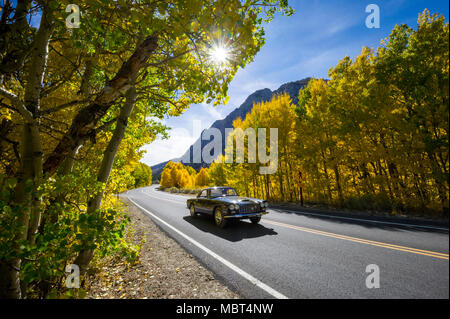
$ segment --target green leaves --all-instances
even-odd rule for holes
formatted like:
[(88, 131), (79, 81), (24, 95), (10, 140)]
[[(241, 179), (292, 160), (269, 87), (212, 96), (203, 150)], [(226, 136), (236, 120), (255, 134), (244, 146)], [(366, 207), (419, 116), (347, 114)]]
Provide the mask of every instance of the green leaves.
[[(12, 143), (5, 152), (2, 143), (0, 174), (9, 174), (0, 178), (0, 258), (24, 258), (21, 279), (30, 284), (29, 297), (38, 297), (52, 289), (60, 290), (64, 267), (82, 249), (97, 248), (101, 256), (119, 251), (132, 259), (137, 257), (138, 247), (124, 242), (125, 226), (129, 220), (123, 216), (118, 200), (112, 195), (133, 187), (148, 185), (151, 181), (151, 170), (139, 162), (144, 152), (141, 148), (155, 139), (157, 135), (167, 136), (166, 127), (157, 121), (167, 115), (176, 116), (182, 114), (185, 109), (204, 100), (216, 104), (226, 103), (228, 86), (239, 67), (249, 63), (264, 43), (263, 16), (272, 19), (275, 11), (288, 12), (287, 2), (271, 0), (244, 1), (238, 0), (182, 0), (160, 1), (147, 0), (133, 1), (81, 0), (76, 3), (81, 12), (79, 28), (67, 28), (65, 21), (69, 14), (64, 11), (70, 0), (52, 0), (45, 3), (45, 13), (53, 19), (49, 43), (42, 44), (41, 49), (48, 47), (49, 54), (42, 72), (43, 87), (34, 87), (42, 112), (34, 113), (39, 132), (35, 138), (44, 146), (42, 158), (47, 159), (56, 154), (50, 176), (42, 176), (41, 164), (36, 160), (36, 180), (30, 180), (17, 191), (21, 164), (17, 154), (23, 145)], [(97, 182), (98, 169), (124, 103), (123, 92), (128, 86), (130, 77), (136, 76), (137, 101), (134, 111), (127, 120), (126, 131), (107, 184)], [(18, 96), (24, 96), (23, 83), (34, 83), (29, 77), (31, 63), (28, 52), (29, 43), (40, 43), (34, 28), (29, 26), (27, 32), (7, 36), (5, 51), (19, 47), (24, 60), (20, 68), (11, 67), (16, 76), (5, 76), (3, 86)], [(221, 69), (209, 60), (211, 46), (218, 41), (226, 42), (233, 54), (229, 62)], [(13, 141), (19, 140), (22, 116), (9, 108), (0, 112), (1, 119), (19, 125), (1, 126)], [(25, 236), (28, 215), (42, 216), (35, 242), (19, 239)], [(101, 210), (87, 214), (87, 207), (95, 194), (105, 191)], [(140, 45), (151, 36), (158, 41), (156, 48)], [(18, 204), (14, 203), (15, 192), (24, 192), (27, 197)], [(182, 183), (187, 183), (195, 178), (187, 170)], [(73, 123), (80, 123), (76, 133), (70, 128)], [(52, 286), (40, 291), (41, 283)], [(128, 68), (121, 68), (126, 61), (131, 61)], [(56, 145), (70, 145), (63, 151)], [(204, 171), (200, 182), (206, 183)], [(79, 145), (65, 143), (76, 140)], [(265, 14), (261, 7), (270, 7)], [(43, 3), (37, 2), (38, 10)]]
[(407, 26), (396, 26), (387, 40), (375, 51), (365, 47), (355, 59), (344, 57), (329, 73), (331, 80), (311, 79), (306, 87), (299, 92), (299, 101), (294, 116), (288, 111), (294, 107), (288, 103), (282, 103), (280, 97), (269, 102), (255, 105), (245, 119), (236, 121), (233, 125), (242, 129), (261, 127), (277, 127), (279, 131), (279, 162), (277, 175), (259, 176), (251, 164), (223, 163), (223, 158), (219, 158), (208, 170), (212, 184), (233, 186), (247, 196), (268, 198), (277, 201), (300, 201), (302, 195), (306, 202), (358, 209), (370, 209), (414, 214), (418, 213), (437, 214), (448, 217), (448, 184), (449, 168), (448, 155), (449, 66), (448, 43), (449, 26), (445, 18), (425, 11), (419, 18), (417, 31)]
[(5, 182), (5, 186), (10, 189), (16, 188), (15, 187), (17, 183), (17, 178), (7, 178)]

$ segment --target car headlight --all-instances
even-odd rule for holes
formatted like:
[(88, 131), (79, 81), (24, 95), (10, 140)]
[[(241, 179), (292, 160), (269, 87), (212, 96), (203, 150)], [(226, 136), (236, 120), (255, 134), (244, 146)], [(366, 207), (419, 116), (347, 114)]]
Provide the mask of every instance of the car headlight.
[(234, 204), (230, 204), (232, 205), (229, 205), (229, 209), (232, 210), (238, 210), (239, 208), (239, 206)]
[(264, 206), (266, 209), (269, 205), (268, 202), (264, 202)]

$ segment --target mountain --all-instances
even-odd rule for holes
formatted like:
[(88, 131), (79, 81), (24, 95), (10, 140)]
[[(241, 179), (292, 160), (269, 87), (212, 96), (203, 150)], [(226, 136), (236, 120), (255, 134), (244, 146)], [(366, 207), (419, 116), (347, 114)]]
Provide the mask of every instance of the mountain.
[[(272, 97), (283, 93), (289, 94), (294, 104), (298, 103), (298, 92), (307, 85), (310, 79), (311, 78), (305, 78), (305, 79), (293, 82), (286, 83), (280, 86), (277, 90), (273, 91), (267, 88), (256, 91), (247, 97), (245, 101), (242, 104), (223, 119), (215, 121), (210, 128), (216, 128), (222, 133), (222, 154), (224, 153), (226, 137), (225, 134), (225, 128), (232, 128), (233, 121), (240, 117), (240, 118), (245, 119), (246, 115), (250, 112), (255, 103), (270, 101)], [(176, 162), (188, 160), (189, 163), (184, 164), (191, 166), (198, 171), (202, 166), (207, 167), (210, 165), (206, 163), (193, 163), (193, 150), (196, 145), (198, 148), (201, 143), (201, 150), (210, 141), (201, 140), (200, 136), (195, 143), (189, 147), (182, 157), (173, 159), (171, 161)], [(154, 180), (158, 179), (164, 167), (169, 161), (167, 161), (155, 165), (151, 167)]]

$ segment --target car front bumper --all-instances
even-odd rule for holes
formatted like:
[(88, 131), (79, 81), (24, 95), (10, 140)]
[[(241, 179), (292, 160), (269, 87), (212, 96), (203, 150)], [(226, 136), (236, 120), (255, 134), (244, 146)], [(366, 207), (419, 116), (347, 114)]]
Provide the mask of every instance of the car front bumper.
[(229, 219), (243, 219), (256, 217), (260, 217), (269, 213), (265, 211), (263, 212), (252, 213), (240, 214), (235, 214), (224, 216), (224, 218)]

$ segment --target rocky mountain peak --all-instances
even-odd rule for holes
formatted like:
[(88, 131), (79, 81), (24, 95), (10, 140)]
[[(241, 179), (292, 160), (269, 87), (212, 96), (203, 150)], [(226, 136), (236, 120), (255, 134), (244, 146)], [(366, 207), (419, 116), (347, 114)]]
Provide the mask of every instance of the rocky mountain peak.
[[(255, 103), (270, 101), (273, 96), (285, 93), (289, 94), (294, 104), (298, 104), (298, 94), (300, 90), (306, 86), (311, 78), (306, 78), (301, 80), (282, 84), (277, 90), (273, 91), (267, 88), (258, 90), (248, 96), (242, 104), (223, 119), (215, 121), (210, 128), (217, 128), (222, 134), (222, 155), (224, 152), (226, 138), (225, 133), (225, 128), (232, 128), (232, 122), (239, 117), (245, 119), (246, 115), (250, 112)], [(184, 155), (180, 158), (172, 159), (171, 161), (176, 162), (180, 161), (184, 162), (185, 159), (189, 159), (186, 164), (198, 170), (202, 167), (209, 166), (207, 163), (192, 163), (193, 159), (193, 150), (195, 145), (201, 144), (201, 149), (210, 142), (208, 141), (202, 141), (200, 136), (195, 143), (188, 148)], [(151, 167), (153, 172), (154, 179), (158, 179), (164, 167), (168, 162), (167, 161)]]

